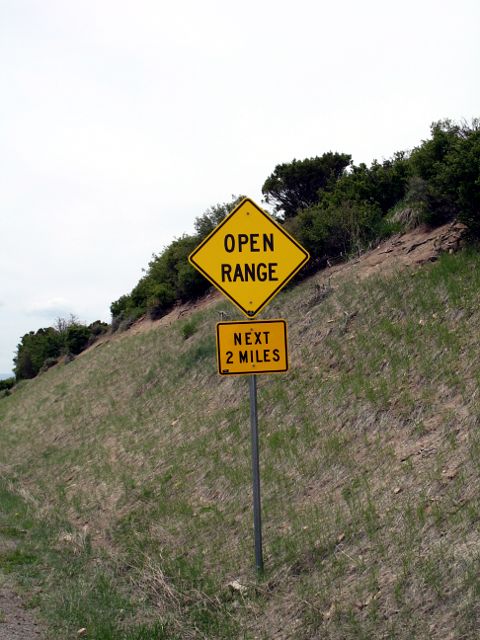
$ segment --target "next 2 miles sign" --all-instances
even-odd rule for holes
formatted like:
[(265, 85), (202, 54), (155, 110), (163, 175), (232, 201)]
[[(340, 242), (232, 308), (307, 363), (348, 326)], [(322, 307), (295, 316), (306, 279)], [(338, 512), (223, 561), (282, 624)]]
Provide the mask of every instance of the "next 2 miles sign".
[(190, 263), (204, 275), (212, 284), (229, 298), (247, 317), (255, 317), (260, 311), (301, 268), (309, 259), (309, 253), (270, 216), (247, 197), (202, 241), (189, 257)]
[(217, 323), (217, 357), (219, 374), (224, 375), (287, 372), (288, 368), (287, 327), (285, 320), (267, 320), (263, 321), (246, 321)]

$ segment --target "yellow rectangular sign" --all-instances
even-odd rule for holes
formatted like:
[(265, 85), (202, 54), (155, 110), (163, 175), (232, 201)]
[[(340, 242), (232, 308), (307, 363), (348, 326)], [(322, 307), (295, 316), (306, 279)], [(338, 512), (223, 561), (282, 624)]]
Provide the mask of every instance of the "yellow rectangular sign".
[(263, 320), (261, 321), (245, 321), (217, 323), (217, 359), (219, 374), (224, 375), (270, 373), (284, 372), (288, 371), (287, 328), (285, 320)]

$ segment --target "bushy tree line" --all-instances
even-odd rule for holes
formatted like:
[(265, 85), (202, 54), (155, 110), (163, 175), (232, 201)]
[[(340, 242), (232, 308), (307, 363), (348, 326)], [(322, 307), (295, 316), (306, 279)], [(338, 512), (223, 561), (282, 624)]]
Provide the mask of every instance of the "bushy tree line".
[[(319, 268), (330, 259), (360, 251), (394, 232), (423, 222), (439, 224), (456, 217), (467, 224), (473, 237), (480, 237), (480, 121), (458, 124), (446, 120), (432, 124), (431, 137), (409, 152), (402, 151), (381, 162), (375, 161), (369, 166), (365, 164), (354, 165), (349, 154), (329, 151), (321, 156), (277, 165), (262, 187), (265, 201), (287, 228), (309, 251), (312, 257), (308, 270)], [(242, 199), (234, 197), (231, 202), (214, 206), (195, 220), (195, 233), (177, 238), (158, 255), (153, 255), (145, 274), (131, 292), (111, 304), (113, 330), (127, 328), (139, 317), (147, 313), (153, 319), (164, 315), (175, 303), (191, 300), (205, 293), (210, 284), (187, 262), (188, 255)]]
[(153, 255), (144, 275), (130, 293), (121, 297), (111, 304), (112, 322), (112, 329), (126, 329), (139, 317), (147, 313), (152, 320), (161, 317), (177, 302), (182, 302), (194, 299), (204, 294), (210, 286), (209, 282), (188, 263), (188, 256), (195, 248), (233, 209), (243, 198), (232, 196), (231, 202), (214, 205), (194, 221), (195, 234), (185, 235), (175, 240), (158, 255)]
[(41, 371), (56, 363), (61, 356), (74, 356), (80, 353), (97, 339), (99, 335), (106, 332), (109, 328), (108, 324), (98, 320), (88, 326), (81, 323), (73, 316), (69, 319), (58, 319), (54, 327), (42, 328), (35, 332), (31, 331), (23, 336), (17, 348), (16, 356), (14, 360), (15, 368), (15, 376), (17, 380), (33, 378)]
[(300, 161), (295, 159), (290, 163), (279, 164), (265, 182), (262, 189), (267, 204), (273, 205), (274, 211), (283, 215), (285, 219), (292, 218), (297, 215), (300, 211), (317, 203), (320, 193), (329, 192), (333, 190), (338, 179), (344, 174), (345, 170), (351, 163), (352, 159), (350, 155), (328, 152), (321, 156)]
[[(457, 218), (467, 225), (473, 238), (480, 238), (480, 120), (475, 120), (470, 124), (456, 124), (448, 120), (432, 124), (431, 137), (410, 152), (397, 152), (391, 159), (366, 165), (353, 165), (345, 154), (326, 154), (322, 157), (278, 166), (262, 187), (266, 201), (274, 203), (277, 211), (283, 214), (285, 225), (309, 251), (313, 259), (309, 266), (310, 271), (323, 265), (332, 257), (345, 256), (362, 249), (392, 233), (423, 222), (435, 225)], [(316, 184), (323, 185), (317, 190), (315, 202), (312, 201), (310, 172), (318, 169), (323, 172)], [(328, 170), (328, 162), (322, 163), (322, 159), (336, 162), (335, 170)]]
[[(265, 202), (271, 205), (277, 217), (309, 251), (312, 257), (308, 270), (320, 268), (330, 259), (360, 251), (390, 234), (423, 222), (437, 225), (456, 218), (466, 224), (473, 239), (480, 240), (480, 120), (476, 119), (469, 124), (445, 120), (432, 124), (431, 137), (409, 152), (397, 152), (390, 159), (370, 164), (354, 165), (349, 154), (334, 152), (325, 153), (321, 156), (277, 165), (262, 187)], [(210, 285), (188, 262), (188, 255), (231, 211), (240, 201), (242, 197), (233, 197), (231, 202), (214, 205), (194, 221), (194, 234), (181, 236), (152, 258), (144, 274), (132, 291), (111, 304), (112, 330), (128, 328), (139, 316), (147, 314), (153, 319), (163, 316), (176, 303), (194, 299), (204, 294)], [(104, 323), (97, 322), (88, 327), (72, 320), (24, 335), (18, 347), (15, 362), (16, 378), (30, 378), (65, 354), (78, 354), (105, 329)]]

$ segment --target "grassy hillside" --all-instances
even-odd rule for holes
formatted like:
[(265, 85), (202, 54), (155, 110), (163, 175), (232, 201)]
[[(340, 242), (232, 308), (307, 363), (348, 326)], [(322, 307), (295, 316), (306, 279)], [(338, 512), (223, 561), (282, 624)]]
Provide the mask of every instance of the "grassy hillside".
[[(254, 571), (251, 499), (248, 387), (246, 378), (216, 375), (214, 331), (221, 310), (235, 313), (227, 302), (208, 307), (183, 320), (134, 335), (125, 334), (97, 346), (67, 365), (55, 367), (0, 401), (0, 537), (18, 544), (0, 546), (0, 568), (15, 579), (52, 628), (52, 637), (72, 638), (84, 627), (88, 638), (134, 640), (173, 638), (351, 639), (477, 638), (480, 621), (480, 441), (479, 426), (480, 254), (464, 251), (426, 266), (355, 282), (354, 275), (336, 280), (332, 289), (318, 287), (321, 275), (278, 296), (263, 316), (288, 319), (292, 369), (288, 374), (259, 377), (259, 418), (266, 573), (258, 580)], [(227, 585), (236, 578), (246, 588), (238, 592)]]

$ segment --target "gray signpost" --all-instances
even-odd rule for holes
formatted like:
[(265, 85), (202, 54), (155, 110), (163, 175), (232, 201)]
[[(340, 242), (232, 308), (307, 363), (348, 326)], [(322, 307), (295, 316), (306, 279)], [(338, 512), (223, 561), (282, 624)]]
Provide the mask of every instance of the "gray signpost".
[[(309, 254), (284, 228), (250, 199), (245, 198), (200, 244), (189, 256), (189, 262), (242, 311), (248, 317), (253, 319), (309, 260)], [(255, 559), (257, 572), (262, 572), (264, 567), (263, 559), (260, 484), (256, 373), (266, 373), (275, 366), (268, 366), (262, 371), (260, 366), (255, 369), (256, 364), (278, 361), (281, 349), (262, 350), (262, 355), (244, 352), (236, 370), (232, 371), (226, 366), (221, 366), (219, 330), (217, 325), (217, 354), (220, 375), (246, 373), (251, 374), (249, 379), (252, 459)], [(224, 354), (228, 366), (233, 363), (234, 349), (230, 350)], [(285, 365), (275, 365), (278, 372), (288, 370), (285, 341)], [(262, 332), (258, 328), (257, 337)], [(224, 326), (231, 323), (219, 323)]]
[(249, 376), (250, 406), (251, 436), (252, 459), (253, 497), (254, 523), (255, 551), (255, 559), (257, 571), (262, 572), (264, 567), (263, 561), (262, 538), (261, 503), (260, 480), (259, 453), (258, 430), (257, 397), (257, 383), (256, 374)]

